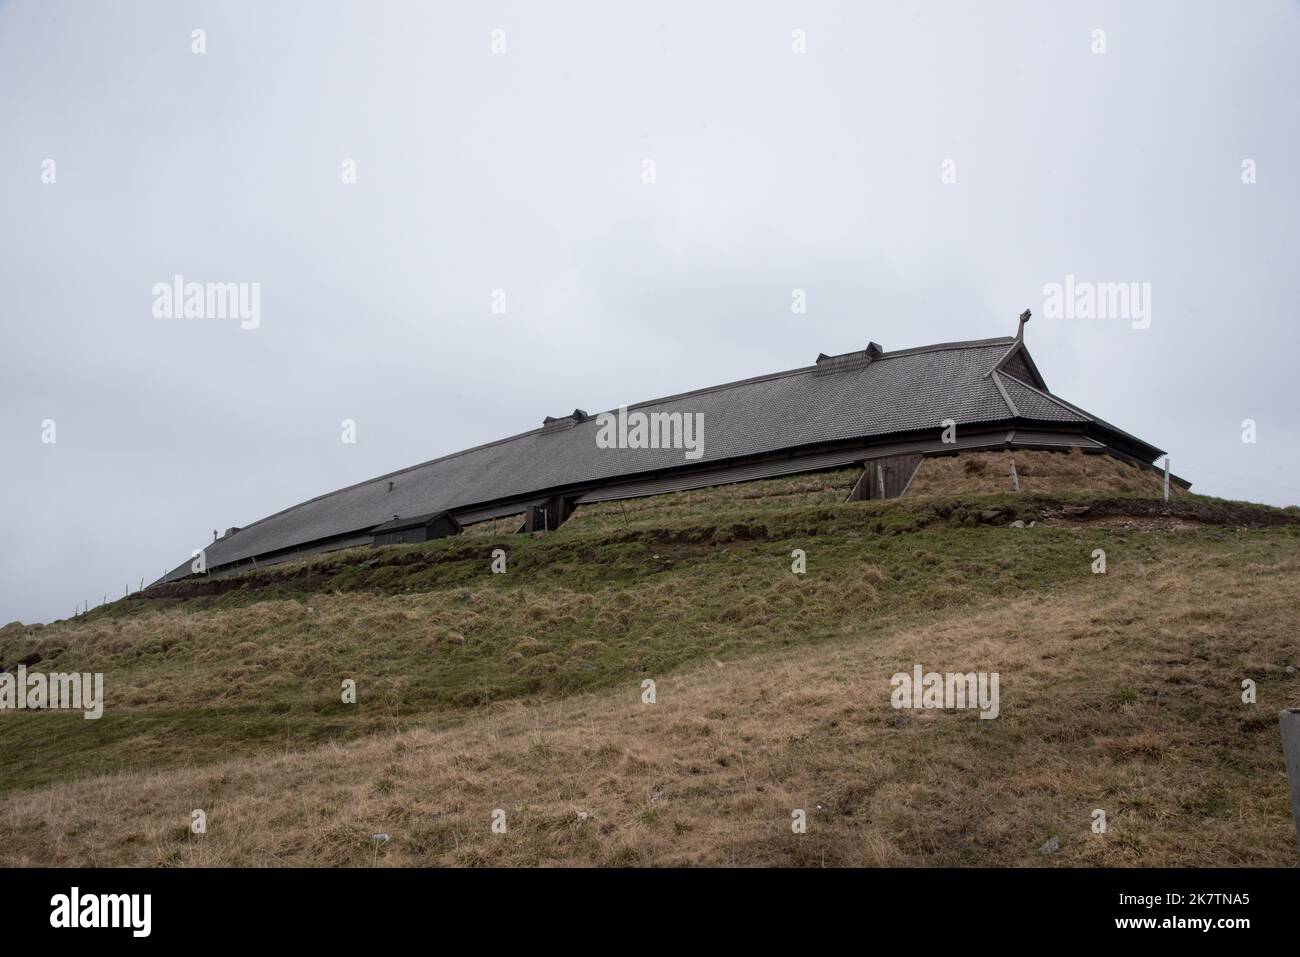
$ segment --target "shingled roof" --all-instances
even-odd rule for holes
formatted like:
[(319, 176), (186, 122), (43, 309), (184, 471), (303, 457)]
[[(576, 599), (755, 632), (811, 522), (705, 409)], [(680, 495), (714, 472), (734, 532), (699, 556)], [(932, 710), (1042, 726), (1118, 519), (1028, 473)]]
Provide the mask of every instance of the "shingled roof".
[[(538, 429), (424, 463), (314, 498), (241, 528), (205, 549), (209, 569), (369, 529), (400, 517), (470, 509), (483, 504), (626, 477), (852, 441), (870, 443), (883, 437), (939, 432), (945, 419), (954, 419), (960, 428), (1041, 423), (1068, 427), (1123, 446), (1125, 453), (1149, 462), (1161, 452), (1049, 393), (1020, 338), (1004, 337), (883, 352), (878, 347), (837, 357), (822, 356), (814, 365), (658, 399), (628, 407), (628, 411), (703, 413), (703, 455), (686, 462), (680, 449), (598, 449), (596, 417), (576, 413)], [(167, 578), (189, 571), (187, 563)]]

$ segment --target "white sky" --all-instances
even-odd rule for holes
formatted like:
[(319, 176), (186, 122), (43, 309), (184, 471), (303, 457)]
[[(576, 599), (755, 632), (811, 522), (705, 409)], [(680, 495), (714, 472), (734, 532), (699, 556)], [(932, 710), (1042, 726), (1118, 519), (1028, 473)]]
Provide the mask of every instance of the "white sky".
[[(1294, 3), (698, 3), (0, 2), (0, 621), (58, 619), (174, 567), (218, 528), (244, 524), (333, 488), (539, 425), (544, 415), (591, 411), (797, 366), (877, 340), (888, 349), (1013, 333), (1021, 309), (1036, 311), (1026, 337), (1052, 391), (1171, 453), (1174, 467), (1202, 492), (1280, 504), (1300, 502), (1295, 315), (1300, 194), (1300, 11)], [(192, 280), (261, 283), (261, 324), (153, 318), (151, 287), (178, 273)], [(1153, 323), (1045, 318), (1042, 287), (1069, 274), (1086, 281), (1151, 283)], [(794, 288), (807, 289), (808, 314), (790, 313)], [(340, 442), (342, 419), (357, 420), (357, 444)], [(1258, 443), (1241, 443), (1242, 419), (1257, 420)], [(507, 315), (489, 312), (494, 288), (506, 290)], [(341, 184), (341, 163), (356, 159), (358, 183)], [(207, 53), (191, 53), (193, 29), (206, 30)], [(806, 30), (807, 53), (791, 53), (793, 29)], [(1258, 183), (1242, 184), (1241, 162), (1255, 160)], [(644, 158), (657, 163), (656, 185), (641, 182)], [(42, 444), (42, 420), (55, 420), (57, 443)], [(957, 183), (941, 183), (943, 160), (956, 161)], [(491, 52), (492, 30), (505, 30), (506, 53)], [(1106, 53), (1092, 53), (1092, 30), (1105, 30)], [(56, 183), (41, 182), (43, 160), (56, 161)]]

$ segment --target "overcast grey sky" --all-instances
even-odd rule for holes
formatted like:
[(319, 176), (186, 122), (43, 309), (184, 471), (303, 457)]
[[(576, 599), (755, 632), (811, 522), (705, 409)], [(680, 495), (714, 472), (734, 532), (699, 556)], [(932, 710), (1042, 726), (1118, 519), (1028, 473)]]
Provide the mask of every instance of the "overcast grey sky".
[[(173, 567), (221, 530), (361, 479), (538, 426), (544, 415), (594, 410), (797, 366), (877, 340), (887, 349), (1013, 333), (1021, 309), (1035, 310), (1026, 340), (1052, 391), (1172, 453), (1173, 466), (1202, 492), (1280, 504), (1300, 502), (1296, 375), (1300, 142), (1300, 12), (1294, 2), (1198, 3), (526, 3), (131, 2), (0, 2), (0, 533), (0, 621), (58, 619)], [(260, 323), (154, 318), (152, 287), (179, 274), (189, 280), (260, 283)], [(1043, 287), (1070, 274), (1080, 281), (1151, 283), (1151, 324), (1046, 317)], [(791, 313), (793, 289), (807, 290), (807, 314)], [(341, 442), (342, 419), (356, 420), (357, 443)], [(1257, 443), (1240, 441), (1244, 418), (1257, 421)], [(495, 289), (505, 290), (505, 315), (490, 310)]]

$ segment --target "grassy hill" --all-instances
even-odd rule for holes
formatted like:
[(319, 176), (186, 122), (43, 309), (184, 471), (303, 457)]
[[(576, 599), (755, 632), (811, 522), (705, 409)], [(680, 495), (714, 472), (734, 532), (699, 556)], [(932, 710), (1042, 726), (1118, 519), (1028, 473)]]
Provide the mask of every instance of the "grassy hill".
[[(46, 712), (0, 712), (0, 864), (977, 864), (1294, 865), (1296, 856), (1275, 712), (1300, 705), (1300, 514), (1185, 495), (1165, 504), (1143, 490), (936, 496), (843, 504), (856, 475), (846, 471), (587, 507), (555, 533), (511, 536), (509, 521), (454, 540), (337, 553), (230, 577), (177, 582), (113, 603), (69, 622), (0, 628), (0, 667), (105, 673), (105, 717)], [(971, 711), (894, 711), (889, 676), (919, 663), (933, 671), (998, 671), (1002, 715), (986, 722)], [(209, 832), (197, 837), (187, 828), (192, 808), (206, 811)], [(1258, 683), (1258, 704), (1241, 703), (1242, 679)], [(494, 548), (507, 551), (506, 573), (490, 572)], [(792, 550), (806, 552), (806, 574), (791, 573)], [(794, 809), (806, 811), (807, 833), (791, 833)], [(1089, 830), (1096, 808), (1106, 810), (1107, 833)], [(1091, 572), (1096, 548), (1107, 552), (1107, 574)], [(356, 704), (341, 701), (343, 680), (356, 681)], [(641, 703), (643, 680), (656, 682), (656, 703)], [(505, 812), (507, 833), (491, 832), (493, 811)], [(1061, 850), (1038, 851), (1053, 836)]]

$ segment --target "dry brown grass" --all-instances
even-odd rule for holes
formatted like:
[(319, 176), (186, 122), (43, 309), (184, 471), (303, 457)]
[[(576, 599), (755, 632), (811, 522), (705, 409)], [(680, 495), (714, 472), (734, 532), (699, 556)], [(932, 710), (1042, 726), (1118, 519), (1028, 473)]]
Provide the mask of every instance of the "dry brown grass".
[(861, 473), (861, 469), (850, 468), (718, 486), (618, 501), (596, 503), (580, 506), (562, 528), (586, 531), (599, 527), (637, 527), (669, 520), (679, 520), (684, 515), (743, 510), (752, 514), (757, 510), (818, 505), (837, 505), (843, 503)]
[(524, 524), (524, 513), (518, 513), (466, 526), (461, 533), (463, 537), (476, 538), (482, 538), (513, 534), (517, 532)]
[[(966, 609), (921, 627), (861, 631), (829, 643), (657, 675), (658, 704), (642, 705), (636, 685), (550, 703), (514, 704), (446, 731), (421, 730), (203, 768), (103, 777), (9, 795), (0, 802), (0, 862), (9, 865), (322, 865), (747, 864), (842, 865), (1293, 865), (1296, 853), (1276, 725), (1277, 709), (1300, 704), (1300, 677), (1284, 670), (1295, 661), (1300, 564), (1292, 538), (1278, 538), (1249, 564), (1226, 562), (1221, 554), (1139, 565), (1088, 581), (1086, 601), (1076, 588)], [(889, 705), (889, 676), (918, 662), (933, 670), (996, 670), (1002, 675), (1002, 717), (981, 722), (973, 712), (921, 712), (900, 728)], [(186, 829), (192, 808), (206, 810), (210, 831), (200, 839)], [(1259, 704), (1240, 703), (1241, 678), (1259, 681)], [(788, 825), (792, 808), (807, 810), (808, 834), (794, 835)], [(1106, 809), (1110, 830), (1103, 836), (1089, 830), (1093, 808)], [(492, 834), (489, 824), (496, 807), (507, 812), (508, 834)], [(1036, 850), (1052, 834), (1063, 842), (1061, 852), (1044, 858)], [(381, 831), (392, 836), (382, 847), (370, 838)]]
[[(1162, 494), (1163, 478), (1160, 474), (1128, 463), (1107, 454), (1086, 454), (1077, 449), (1059, 452), (1023, 449), (1014, 451), (972, 452), (924, 458), (906, 493), (909, 498), (923, 495), (990, 494), (1013, 491), (1009, 468), (1014, 459), (1022, 491), (1057, 494), (1068, 492), (1120, 492)], [(1171, 495), (1184, 494), (1177, 484), (1171, 482)]]

